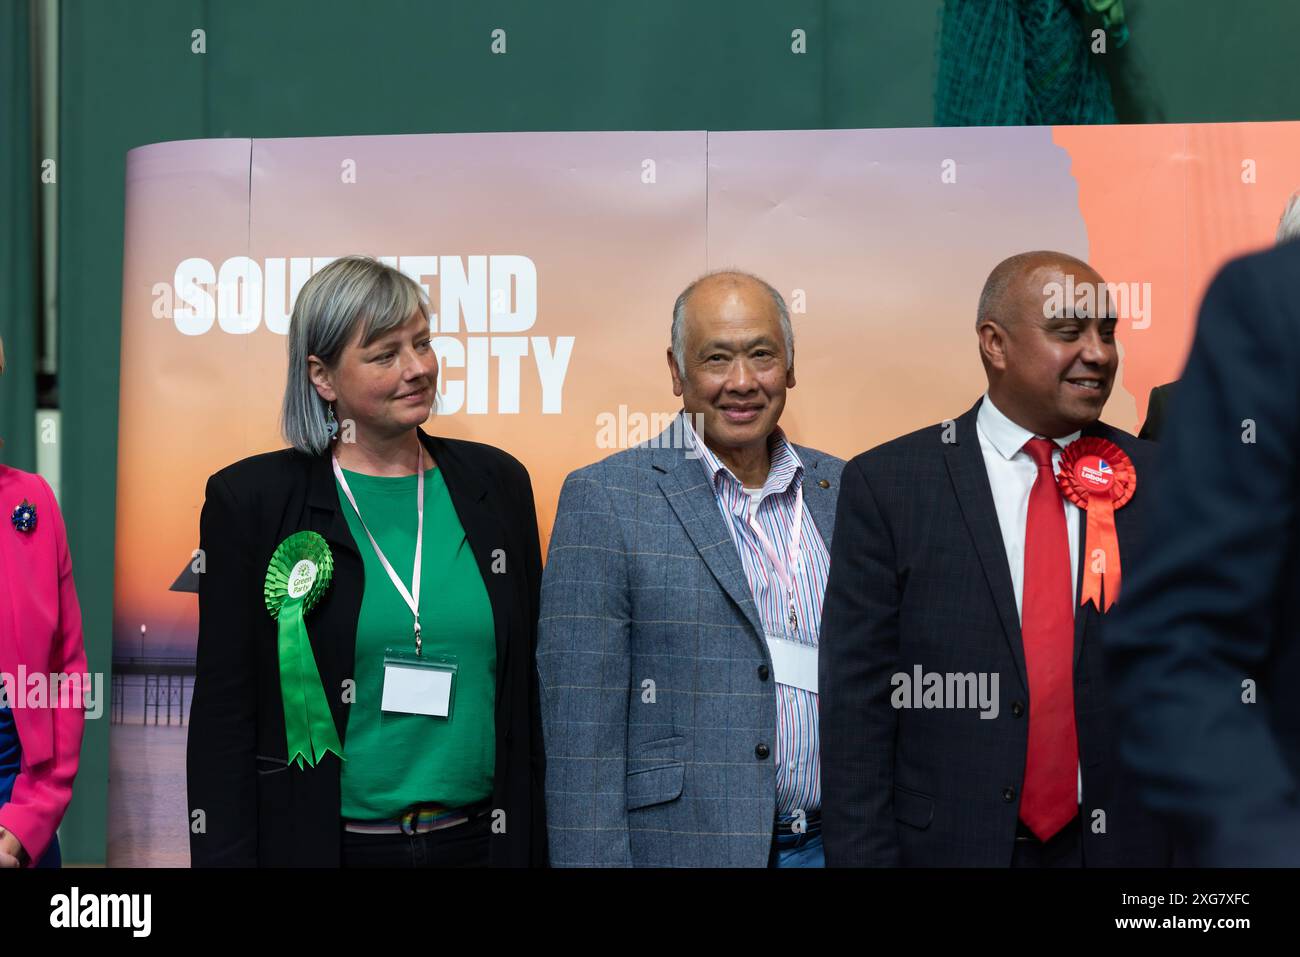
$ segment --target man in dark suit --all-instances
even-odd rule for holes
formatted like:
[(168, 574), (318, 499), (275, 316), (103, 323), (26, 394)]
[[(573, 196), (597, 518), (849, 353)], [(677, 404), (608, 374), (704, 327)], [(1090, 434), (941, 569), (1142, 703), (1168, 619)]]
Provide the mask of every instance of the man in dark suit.
[(1229, 263), (1210, 286), (1202, 307), (1193, 345), (1161, 446), (1161, 480), (1153, 485), (1150, 543), (1141, 550), (1133, 577), (1125, 577), (1123, 611), (1105, 637), (1114, 665), (1115, 698), (1124, 732), (1123, 757), (1138, 779), (1142, 799), (1188, 840), (1196, 863), (1217, 866), (1300, 866), (1300, 696), (1300, 642), (1297, 638), (1297, 597), (1300, 593), (1300, 531), (1297, 527), (1297, 476), (1300, 472), (1300, 408), (1296, 394), (1300, 354), (1300, 307), (1293, 292), (1300, 272), (1300, 241)]
[[(1055, 477), (1064, 448), (1083, 434), (1119, 445), (1142, 477), (1150, 465), (1152, 446), (1098, 421), (1116, 373), (1115, 318), (1104, 308), (1060, 294), (1103, 281), (1086, 263), (1057, 252), (1033, 252), (1011, 257), (992, 270), (980, 299), (976, 329), (989, 392), (964, 415), (887, 443), (855, 458), (844, 469), (821, 637), (820, 669), (825, 852), (827, 865), (1000, 866), (1158, 865), (1165, 862), (1162, 836), (1129, 796), (1117, 770), (1099, 637), (1104, 616), (1078, 601), (1092, 556), (1084, 556), (1086, 513), (1061, 495)], [(1120, 553), (1127, 559), (1149, 497), (1139, 483), (1130, 502), (1114, 512)]]
[(1157, 442), (1164, 430), (1167, 419), (1174, 402), (1179, 382), (1175, 381), (1153, 388), (1150, 394), (1146, 418), (1138, 434), (1140, 439)]

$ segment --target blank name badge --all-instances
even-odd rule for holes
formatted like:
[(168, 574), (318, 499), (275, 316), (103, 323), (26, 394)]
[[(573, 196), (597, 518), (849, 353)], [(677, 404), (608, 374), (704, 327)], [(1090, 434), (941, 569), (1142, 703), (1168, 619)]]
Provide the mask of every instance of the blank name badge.
[(384, 661), (384, 676), (381, 706), (382, 712), (419, 714), (448, 719), (452, 711), (458, 664), (454, 655), (429, 655), (417, 656), (412, 652), (387, 649)]
[(776, 682), (801, 689), (815, 694), (818, 692), (818, 648), (813, 646), (770, 635), (766, 637), (772, 661)]

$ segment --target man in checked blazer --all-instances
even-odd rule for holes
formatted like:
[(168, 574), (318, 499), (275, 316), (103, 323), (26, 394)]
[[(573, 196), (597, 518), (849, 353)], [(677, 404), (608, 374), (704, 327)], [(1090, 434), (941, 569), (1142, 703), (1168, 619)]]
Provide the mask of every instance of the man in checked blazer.
[(789, 387), (795, 386), (793, 336), (785, 303), (774, 288), (747, 273), (722, 272), (698, 279), (677, 298), (667, 359), (673, 386), (685, 409), (658, 438), (570, 474), (562, 490), (543, 579), (537, 656), (547, 763), (546, 790), (551, 863), (556, 866), (821, 866), (817, 667), (817, 638), (842, 461), (788, 441), (777, 425)]
[[(1113, 513), (1125, 583), (1152, 497), (1154, 446), (1098, 421), (1116, 372), (1115, 316), (1084, 301), (1051, 308), (1052, 293), (1102, 282), (1086, 263), (1056, 252), (1015, 255), (994, 268), (981, 295), (976, 328), (989, 391), (961, 417), (894, 440), (854, 458), (844, 469), (822, 632), (821, 688), (826, 860), (829, 866), (1158, 866), (1168, 863), (1168, 848), (1158, 824), (1141, 808), (1119, 763), (1101, 637), (1107, 619), (1090, 603), (1082, 607), (1084, 573), (1097, 558), (1086, 551), (1086, 512), (1061, 496), (1056, 480), (1066, 448), (1084, 436), (1108, 440), (1130, 458), (1138, 477), (1133, 497)], [(925, 696), (916, 684), (937, 688), (929, 675), (941, 676), (943, 693)]]

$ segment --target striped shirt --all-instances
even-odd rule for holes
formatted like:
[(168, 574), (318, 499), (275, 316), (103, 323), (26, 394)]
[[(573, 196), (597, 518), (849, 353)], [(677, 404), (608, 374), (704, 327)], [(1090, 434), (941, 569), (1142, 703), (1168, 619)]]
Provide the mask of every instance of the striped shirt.
[[(793, 630), (788, 623), (788, 599), (778, 573), (772, 568), (761, 543), (748, 522), (751, 500), (738, 479), (688, 427), (687, 440), (697, 449), (707, 474), (712, 477), (716, 501), (736, 547), (762, 626), (768, 635), (816, 647), (829, 566), (829, 554), (806, 506), (803, 511), (801, 537), (802, 558), (793, 580), (797, 625)], [(788, 817), (798, 810), (808, 813), (820, 809), (821, 793), (817, 694), (777, 682), (776, 687), (777, 721), (775, 744), (776, 776), (776, 806), (778, 815)], [(805, 472), (802, 463), (779, 427), (769, 439), (770, 467), (754, 518), (788, 569), (797, 493)], [(689, 424), (690, 416), (681, 417)]]

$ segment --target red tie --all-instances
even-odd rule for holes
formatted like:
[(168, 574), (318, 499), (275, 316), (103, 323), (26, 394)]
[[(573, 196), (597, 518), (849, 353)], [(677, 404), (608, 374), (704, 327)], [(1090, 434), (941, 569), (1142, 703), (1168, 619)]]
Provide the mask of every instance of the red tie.
[(1077, 784), (1078, 750), (1074, 709), (1072, 669), (1074, 624), (1072, 604), (1071, 566), (1065, 512), (1051, 462), (1055, 443), (1045, 438), (1032, 438), (1022, 449), (1034, 459), (1039, 471), (1029, 495), (1024, 555), (1021, 627), (1030, 698), (1027, 758), (1019, 818), (1042, 842), (1047, 840), (1073, 819), (1078, 810)]

